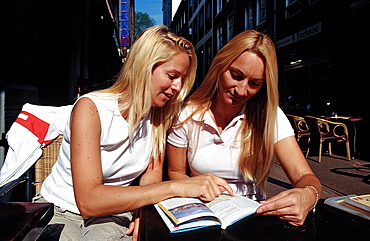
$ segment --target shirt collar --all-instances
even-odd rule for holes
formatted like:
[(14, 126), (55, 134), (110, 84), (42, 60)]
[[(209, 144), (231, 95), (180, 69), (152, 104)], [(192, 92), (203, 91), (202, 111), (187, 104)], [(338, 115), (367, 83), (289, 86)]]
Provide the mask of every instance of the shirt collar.
[[(246, 110), (246, 104), (244, 104), (244, 105), (238, 114), (233, 119), (229, 124), (230, 125), (239, 121), (243, 119), (244, 119)], [(203, 117), (202, 121), (207, 124), (214, 123), (213, 118), (212, 120), (211, 114), (207, 111)], [(192, 116), (192, 119), (195, 121), (199, 121), (200, 119), (201, 114), (202, 113), (198, 112)], [(193, 107), (192, 110), (193, 112), (195, 109), (195, 107)]]

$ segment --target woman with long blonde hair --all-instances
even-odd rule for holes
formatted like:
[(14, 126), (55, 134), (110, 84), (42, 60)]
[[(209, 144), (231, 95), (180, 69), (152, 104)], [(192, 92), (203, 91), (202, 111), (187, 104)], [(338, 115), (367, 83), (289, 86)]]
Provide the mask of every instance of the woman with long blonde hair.
[[(193, 45), (187, 40), (168, 31), (167, 27), (159, 25), (146, 29), (133, 45), (115, 84), (110, 88), (85, 94), (77, 100), (65, 129), (60, 153), (51, 173), (44, 182), (36, 201), (44, 201), (53, 202), (56, 208), (54, 216), (50, 224), (63, 224), (60, 240), (137, 240), (138, 222), (133, 222), (132, 212), (139, 208), (174, 196), (199, 197), (204, 200), (211, 200), (225, 189), (232, 191), (225, 180), (209, 174), (188, 180), (162, 182), (162, 169), (167, 129), (171, 126), (173, 117), (177, 116), (181, 105), (193, 85), (196, 69), (196, 58)], [(139, 179), (139, 186), (132, 185)]]
[(217, 53), (204, 80), (200, 86), (187, 100), (178, 120), (170, 132), (168, 138), (167, 152), (169, 177), (173, 179), (182, 179), (207, 173), (211, 173), (225, 179), (233, 189), (235, 193), (259, 200), (264, 199), (266, 181), (276, 155), (294, 188), (265, 201), (257, 212), (262, 214), (275, 214), (295, 225), (302, 225), (307, 214), (313, 207), (318, 199), (321, 192), (321, 185), (308, 165), (294, 137), (294, 132), (289, 122), (279, 106), (277, 63), (275, 48), (271, 39), (266, 35), (253, 30), (246, 30), (235, 37)]

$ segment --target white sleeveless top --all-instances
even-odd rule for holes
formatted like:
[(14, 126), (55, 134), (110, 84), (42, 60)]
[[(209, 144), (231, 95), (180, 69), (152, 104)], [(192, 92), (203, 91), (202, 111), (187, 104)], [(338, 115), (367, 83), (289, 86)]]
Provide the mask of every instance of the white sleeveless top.
[[(92, 100), (97, 107), (101, 123), (101, 130), (100, 143), (103, 181), (103, 185), (128, 186), (147, 168), (150, 158), (151, 136), (152, 132), (151, 125), (150, 114), (142, 121), (134, 132), (132, 144), (129, 140), (128, 122), (122, 117), (118, 108), (118, 102), (117, 98), (105, 93), (89, 93), (80, 98), (86, 97)], [(72, 183), (70, 160), (70, 137), (69, 118), (68, 118), (58, 159), (52, 169), (51, 173), (43, 183), (40, 193), (48, 202), (52, 202), (55, 205), (75, 213), (80, 213), (78, 209), (75, 201)]]

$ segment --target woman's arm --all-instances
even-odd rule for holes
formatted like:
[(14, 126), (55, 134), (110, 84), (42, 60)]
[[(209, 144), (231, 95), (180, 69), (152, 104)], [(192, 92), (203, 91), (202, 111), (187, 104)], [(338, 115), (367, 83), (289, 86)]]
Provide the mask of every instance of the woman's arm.
[(187, 172), (187, 148), (182, 148), (176, 147), (170, 144), (167, 144), (166, 152), (166, 156), (168, 163), (168, 174), (170, 179), (172, 179), (176, 180), (189, 178), (189, 177), (186, 172)]
[(301, 225), (303, 224), (308, 212), (313, 208), (321, 194), (322, 191), (321, 184), (317, 177), (315, 176), (302, 153), (294, 136), (292, 136), (279, 141), (275, 145), (275, 152), (281, 166), (292, 184), (293, 188), (283, 192), (263, 202), (264, 205), (259, 208), (257, 212), (266, 214), (267, 215), (279, 215), (282, 219), (286, 219), (290, 223), (294, 225)]
[(152, 159), (147, 168), (145, 172), (140, 179), (140, 185), (145, 185), (154, 183), (161, 182), (163, 177), (163, 156), (162, 156)]
[(218, 185), (228, 186), (225, 180), (211, 175), (204, 175), (186, 180), (179, 180), (168, 182), (150, 183), (158, 180), (158, 168), (161, 168), (162, 163), (154, 163), (152, 167), (149, 167), (148, 176), (144, 175), (142, 182), (142, 186), (132, 186), (126, 187), (102, 185), (102, 171), (100, 151), (100, 134), (101, 130), (99, 114), (95, 105), (89, 98), (81, 98), (76, 104), (72, 112), (70, 125), (71, 131), (71, 159), (72, 177), (76, 201), (78, 207), (83, 218), (88, 218), (115, 214), (133, 210), (146, 205), (156, 203), (167, 198), (176, 196), (193, 197), (199, 197), (206, 201), (212, 200), (221, 192)]
[(294, 136), (292, 136), (282, 140), (275, 144), (275, 152), (280, 164), (285, 172), (291, 183), (293, 187), (302, 188), (306, 186), (311, 185), (315, 187), (321, 195), (321, 184), (315, 175), (310, 167), (299, 146)]

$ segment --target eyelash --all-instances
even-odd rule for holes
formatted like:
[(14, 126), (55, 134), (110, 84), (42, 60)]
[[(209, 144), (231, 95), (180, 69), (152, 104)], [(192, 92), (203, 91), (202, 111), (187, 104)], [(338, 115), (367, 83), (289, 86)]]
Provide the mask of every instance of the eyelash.
[(235, 74), (231, 71), (229, 71), (231, 75), (234, 79), (240, 80), (244, 77), (243, 76)]
[[(231, 70), (229, 71), (232, 77), (237, 80), (242, 80), (243, 78), (243, 76), (241, 75), (234, 74)], [(255, 87), (259, 87), (261, 85), (257, 83), (252, 80), (253, 81), (250, 81), (252, 85), (257, 86)]]
[(178, 78), (174, 75), (167, 74), (169, 75), (167, 76), (171, 79), (175, 79)]

